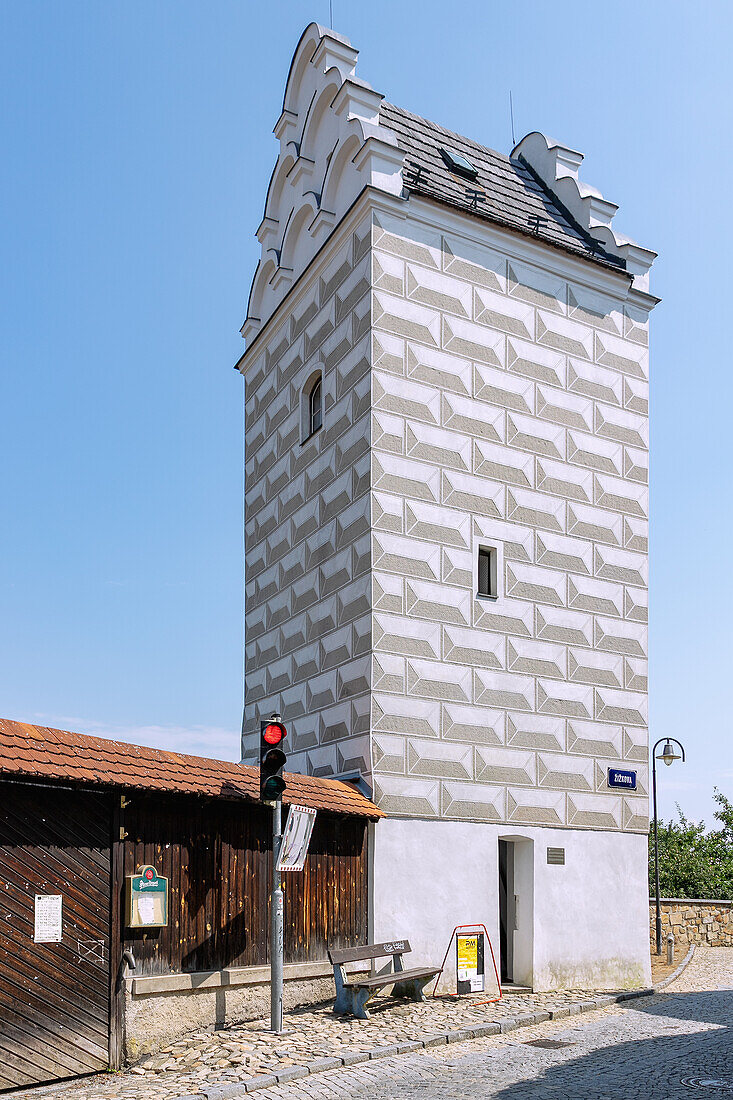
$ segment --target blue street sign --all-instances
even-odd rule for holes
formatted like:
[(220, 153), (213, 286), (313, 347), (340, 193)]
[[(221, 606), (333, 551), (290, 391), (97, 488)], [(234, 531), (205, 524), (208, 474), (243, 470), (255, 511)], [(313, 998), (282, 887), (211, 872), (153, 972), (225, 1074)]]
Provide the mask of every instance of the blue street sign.
[(617, 788), (635, 791), (637, 787), (637, 775), (636, 771), (626, 770), (622, 770), (614, 768), (608, 768), (608, 786), (611, 788)]

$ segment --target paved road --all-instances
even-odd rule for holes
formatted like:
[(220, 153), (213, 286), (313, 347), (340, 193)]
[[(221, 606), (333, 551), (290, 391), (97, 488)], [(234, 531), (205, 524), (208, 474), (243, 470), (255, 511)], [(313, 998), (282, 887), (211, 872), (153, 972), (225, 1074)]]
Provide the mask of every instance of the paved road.
[[(733, 949), (702, 950), (669, 992), (575, 1017), (526, 1029), (498, 1038), (482, 1039), (321, 1074), (305, 1080), (256, 1092), (258, 1100), (317, 1100), (348, 1096), (352, 1100), (420, 1100), (555, 1100), (700, 1100), (733, 1097)], [(569, 1044), (553, 1049), (527, 1045), (540, 1038)]]

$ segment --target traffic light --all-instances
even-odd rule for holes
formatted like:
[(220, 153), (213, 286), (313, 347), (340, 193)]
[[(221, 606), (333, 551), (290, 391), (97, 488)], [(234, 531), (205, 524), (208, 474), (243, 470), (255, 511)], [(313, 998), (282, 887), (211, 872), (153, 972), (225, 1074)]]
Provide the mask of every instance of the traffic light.
[(287, 786), (281, 774), (287, 757), (282, 748), (282, 743), (287, 734), (286, 727), (279, 721), (274, 718), (268, 721), (261, 721), (260, 752), (260, 797), (263, 802), (274, 802), (280, 797)]

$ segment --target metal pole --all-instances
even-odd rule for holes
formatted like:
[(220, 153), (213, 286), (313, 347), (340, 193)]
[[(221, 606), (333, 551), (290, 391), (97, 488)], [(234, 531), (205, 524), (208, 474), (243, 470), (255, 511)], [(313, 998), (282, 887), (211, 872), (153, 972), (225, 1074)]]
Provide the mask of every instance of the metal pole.
[(675, 942), (673, 933), (671, 931), (667, 936), (666, 940), (667, 946), (667, 964), (671, 966), (674, 961), (674, 948)]
[[(656, 955), (662, 955), (662, 926), (660, 900), (660, 889), (658, 851), (658, 827), (657, 804), (656, 769), (656, 749), (663, 741), (669, 744), (673, 743), (680, 749), (682, 763), (686, 760), (685, 750), (680, 741), (674, 738), (662, 737), (654, 744), (652, 751), (653, 804), (654, 828), (655, 881), (656, 931)], [(663, 757), (665, 764), (669, 762)]]
[(273, 871), (271, 901), (270, 955), (271, 975), (271, 1030), (278, 1035), (283, 1032), (283, 958), (284, 954), (283, 911), (283, 898), (280, 873), (277, 869), (281, 839), (281, 816), (282, 802), (279, 798), (273, 805), (273, 843), (272, 847), (273, 859)]
[(658, 956), (662, 956), (662, 926), (660, 900), (660, 886), (658, 852), (658, 830), (657, 807), (656, 764), (656, 758), (655, 754), (657, 745), (655, 745), (652, 752), (653, 796), (654, 840), (655, 884), (655, 897), (656, 917), (655, 921), (656, 939), (656, 952)]

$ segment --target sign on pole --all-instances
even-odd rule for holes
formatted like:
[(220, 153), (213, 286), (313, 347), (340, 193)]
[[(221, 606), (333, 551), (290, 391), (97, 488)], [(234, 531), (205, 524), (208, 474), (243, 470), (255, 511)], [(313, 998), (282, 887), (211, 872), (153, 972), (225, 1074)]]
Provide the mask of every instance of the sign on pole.
[(301, 806), (291, 805), (282, 839), (277, 866), (277, 871), (303, 871), (310, 841), (316, 817), (316, 810)]

